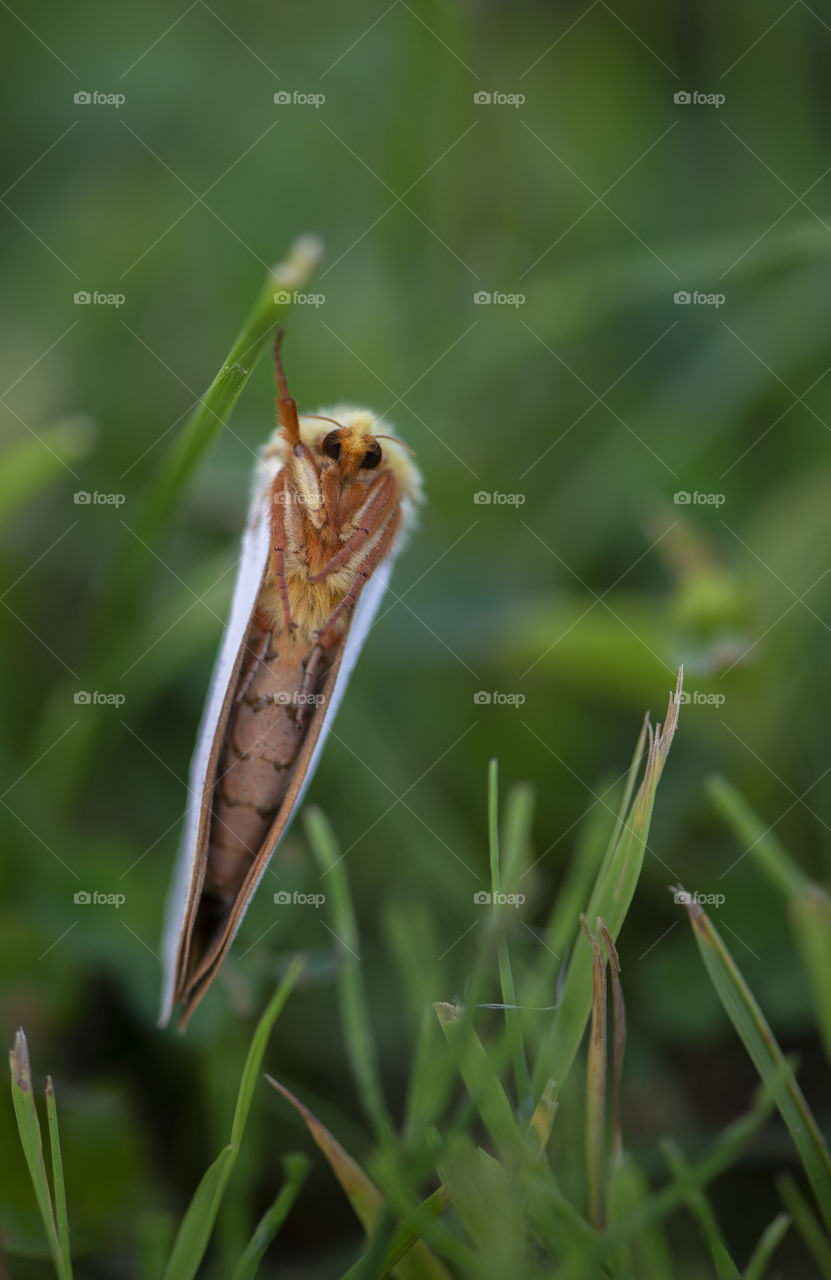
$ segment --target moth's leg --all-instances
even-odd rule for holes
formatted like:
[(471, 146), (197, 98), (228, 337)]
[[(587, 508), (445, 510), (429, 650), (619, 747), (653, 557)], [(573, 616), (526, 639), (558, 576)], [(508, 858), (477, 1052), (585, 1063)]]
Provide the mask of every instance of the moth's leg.
[(397, 483), (393, 475), (388, 472), (374, 480), (368, 491), (368, 496), (353, 518), (358, 522), (358, 526), (352, 535), (310, 580), (313, 583), (318, 583), (342, 566), (374, 536), (387, 518), (397, 499), (398, 489)]
[(276, 477), (271, 487), (270, 503), (271, 553), (271, 568), (278, 585), (286, 630), (292, 631), (296, 625), (292, 619), (285, 570), (285, 559), (288, 542), (287, 513), (291, 497), (287, 468), (283, 468)]
[(234, 700), (235, 704), (239, 704), (245, 696), (260, 664), (267, 653), (273, 633), (258, 615), (255, 621), (262, 635), (254, 648), (247, 646), (251, 657), (251, 661), (247, 670), (241, 678), (238, 690)]
[(319, 645), (316, 645), (311, 654), (307, 663), (300, 691), (300, 696), (303, 697), (312, 690), (317, 679), (322, 653)]
[(388, 518), (376, 542), (368, 550), (357, 568), (354, 580), (344, 599), (336, 606), (319, 635), (318, 644), (323, 649), (331, 648), (338, 640), (334, 627), (347, 608), (356, 602), (364, 586), (387, 552), (398, 530), (401, 519), (401, 511), (396, 506)]
[(307, 663), (298, 697), (299, 701), (298, 716), (298, 729), (303, 730), (315, 707), (311, 700), (319, 674), (323, 651), (318, 643), (314, 648)]
[[(320, 485), (323, 506), (322, 510), (323, 524), (330, 528), (339, 528), (342, 522), (342, 500), (339, 470), (335, 467), (321, 472)], [(315, 524), (315, 528), (321, 527)]]

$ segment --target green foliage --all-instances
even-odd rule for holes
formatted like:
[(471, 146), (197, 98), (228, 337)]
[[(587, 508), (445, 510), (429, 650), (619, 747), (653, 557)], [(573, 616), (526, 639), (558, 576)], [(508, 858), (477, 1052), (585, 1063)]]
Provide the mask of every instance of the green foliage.
[[(0, 1234), (12, 1280), (41, 1280), (72, 1255), (76, 1274), (162, 1275), (199, 1182), (213, 1166), (184, 1262), (212, 1280), (240, 1274), (369, 1275), (412, 1262), (420, 1243), (455, 1277), (510, 1273), (697, 1279), (730, 1263), (741, 1274), (831, 1275), (827, 1224), (802, 1162), (820, 1152), (779, 1053), (826, 1140), (831, 1027), (828, 788), (830, 302), (824, 16), (813, 4), (708, 6), (382, 3), (362, 16), (351, 6), (143, 5), (117, 15), (50, 1), (7, 11), (3, 209), (4, 338), (0, 348), (0, 642), (3, 782), (0, 810), (0, 1015), (8, 1044), (21, 1024), (55, 1077), (59, 1106), (25, 1110), (26, 1155), (14, 1106), (0, 1110)], [(250, 909), (224, 972), (182, 1040), (156, 1031), (161, 914), (187, 791), (187, 765), (229, 602), (254, 458), (274, 423), (268, 349), (276, 323), (285, 323), (288, 380), (302, 410), (367, 403), (416, 451), (429, 498), (358, 666), (309, 795), (316, 808), (290, 834)], [(271, 1090), (258, 1089), (235, 1158), (228, 1154), (229, 1119), (257, 1018), (299, 952), (307, 958), (302, 988), (282, 1011), (268, 1066), (353, 1158), (381, 1198), (371, 1226), (356, 1220), (303, 1123)], [(592, 950), (579, 915), (595, 937), (602, 917), (619, 953), (627, 1035), (616, 1136), (611, 1017), (604, 1107), (587, 1095), (586, 1034), (592, 1012)], [(689, 700), (654, 815), (642, 787), (648, 733), (623, 773), (644, 707), (657, 712), (682, 663)], [(746, 1047), (666, 890), (675, 881), (724, 900), (709, 913)], [(586, 1106), (607, 1221), (599, 1237), (590, 1222)], [(768, 1096), (746, 1114), (757, 1063), (793, 1125), (793, 1138)], [(275, 889), (327, 895), (321, 908), (274, 909)], [(123, 292), (123, 306), (73, 304), (75, 291)], [(721, 108), (672, 101), (694, 87), (726, 94)], [(312, 275), (315, 241), (273, 268), (308, 227), (327, 251)], [(93, 87), (125, 94), (121, 108), (72, 101)], [(725, 294), (722, 306), (674, 304), (677, 290)], [(474, 103), (479, 91), (524, 93), (521, 107)], [(304, 1185), (285, 1154), (304, 1144), (313, 1166)], [(519, 306), (475, 304), (478, 291), (525, 295)], [(318, 108), (273, 99), (303, 89), (326, 95)], [(125, 896), (119, 908), (74, 900), (94, 891)], [(687, 491), (723, 496), (722, 505), (673, 500)], [(665, 1138), (682, 1163), (667, 1171), (658, 1154)], [(84, 691), (124, 702), (74, 701)]]
[(9, 1055), (13, 1106), (20, 1140), (57, 1275), (60, 1280), (72, 1280), (72, 1268), (69, 1246), (65, 1187), (52, 1080), (47, 1082), (47, 1108), (53, 1180), (51, 1191), (44, 1161), (41, 1130), (34, 1094), (34, 1089), (26, 1037), (22, 1029), (16, 1033), (14, 1046)]

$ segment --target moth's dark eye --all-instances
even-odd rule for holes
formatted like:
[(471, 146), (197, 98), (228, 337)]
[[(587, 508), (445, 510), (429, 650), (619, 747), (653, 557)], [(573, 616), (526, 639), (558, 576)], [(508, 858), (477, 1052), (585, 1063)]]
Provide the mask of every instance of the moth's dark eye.
[(377, 467), (382, 459), (382, 449), (376, 441), (371, 448), (365, 453), (360, 465), (361, 469), (373, 469)]
[(332, 459), (336, 460), (340, 457), (341, 449), (340, 434), (338, 430), (333, 430), (326, 435), (322, 442), (321, 448), (324, 454)]

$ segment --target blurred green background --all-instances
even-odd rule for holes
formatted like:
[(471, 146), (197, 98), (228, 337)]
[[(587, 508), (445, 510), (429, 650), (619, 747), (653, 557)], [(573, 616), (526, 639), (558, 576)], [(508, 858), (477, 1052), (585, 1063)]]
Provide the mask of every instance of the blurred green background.
[[(692, 1149), (744, 1107), (755, 1080), (703, 972), (668, 883), (726, 896), (715, 916), (783, 1045), (802, 1056), (801, 1080), (822, 1122), (830, 1118), (803, 980), (795, 964), (780, 903), (708, 806), (702, 780), (721, 771), (744, 791), (807, 870), (825, 880), (829, 855), (829, 429), (831, 32), (820, 11), (740, 0), (729, 7), (541, 3), (379, 3), (360, 11), (325, 0), (302, 6), (58, 4), (4, 13), (3, 328), (0, 355), (3, 766), (0, 961), (3, 1035), (25, 1024), (37, 1073), (53, 1072), (60, 1101), (78, 1275), (129, 1275), (135, 1220), (152, 1209), (180, 1211), (221, 1140), (254, 1013), (295, 948), (310, 952), (311, 979), (285, 1012), (267, 1063), (359, 1152), (364, 1138), (333, 997), (334, 940), (313, 910), (277, 916), (268, 891), (254, 903), (225, 974), (183, 1038), (156, 1029), (158, 939), (194, 736), (230, 594), (253, 457), (273, 425), (273, 383), (266, 359), (155, 545), (139, 546), (132, 532), (146, 488), (223, 359), (270, 266), (301, 231), (320, 232), (327, 254), (308, 288), (326, 301), (293, 309), (284, 353), (292, 391), (303, 410), (348, 400), (383, 412), (418, 453), (429, 501), (365, 651), (309, 796), (330, 818), (347, 853), (385, 1079), (395, 1108), (404, 1094), (416, 1021), (391, 958), (390, 911), (423, 912), (437, 999), (462, 998), (479, 919), (472, 894), (487, 883), (485, 763), (498, 754), (503, 784), (527, 778), (536, 788), (535, 863), (512, 945), (521, 969), (587, 818), (626, 767), (644, 710), (661, 720), (679, 661), (691, 695), (662, 787), (638, 896), (619, 940), (631, 1033), (625, 1081), (625, 1139), (651, 1169), (659, 1136), (669, 1133)], [(331, 1275), (359, 1237), (347, 1206), (320, 1160), (280, 1240), (292, 1276)], [(244, 1231), (273, 1194), (282, 1151), (307, 1142), (278, 1099), (267, 1098), (247, 1149), (247, 1179), (222, 1232)], [(724, 1229), (741, 1252), (775, 1211), (771, 1176), (794, 1158), (775, 1124), (727, 1186), (737, 1212)], [(41, 1228), (3, 1108), (0, 1231), (18, 1246), (39, 1247)], [(118, 627), (102, 621), (101, 596), (128, 554), (142, 560), (142, 589)], [(320, 889), (299, 825), (279, 853), (284, 888)], [(80, 889), (125, 894), (122, 908), (75, 904)], [(80, 689), (125, 697), (100, 713), (73, 700)], [(78, 291), (125, 295), (122, 305), (74, 303)], [(49, 1264), (14, 1258), (13, 1276), (46, 1276)], [(75, 502), (76, 492), (124, 495), (123, 505)], [(274, 93), (324, 94), (325, 102), (274, 104)], [(74, 102), (78, 92), (124, 95), (123, 104)], [(675, 101), (698, 91), (724, 102)]]

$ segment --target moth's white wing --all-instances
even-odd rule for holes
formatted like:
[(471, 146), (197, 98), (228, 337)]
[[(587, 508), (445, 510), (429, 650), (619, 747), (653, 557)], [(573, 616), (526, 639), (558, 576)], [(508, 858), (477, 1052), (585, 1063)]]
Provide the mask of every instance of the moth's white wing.
[(196, 867), (198, 840), (209, 760), (230, 681), (249, 627), (251, 616), (258, 596), (269, 551), (269, 525), (261, 492), (257, 492), (252, 503), (242, 541), (239, 565), (230, 614), (214, 669), (189, 774), (188, 801), (183, 832), (168, 896), (162, 944), (163, 988), (159, 1025), (166, 1025), (172, 1012), (179, 942), (187, 913), (191, 881)]
[(363, 589), (354, 612), (334, 686), (324, 717), (319, 736), (312, 752), (304, 778), (281, 832), (252, 886), (229, 940), (229, 946), (235, 937), (251, 899), (274, 853), (283, 839), (311, 781), (350, 677), (375, 618), (389, 583), (394, 558), (400, 547), (400, 539), (385, 560), (378, 566)]

